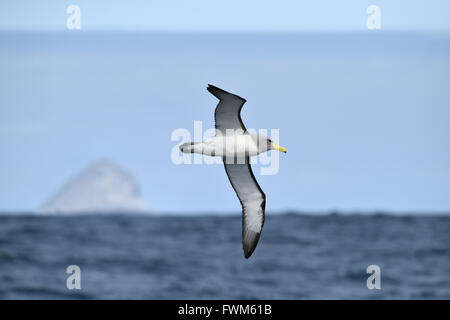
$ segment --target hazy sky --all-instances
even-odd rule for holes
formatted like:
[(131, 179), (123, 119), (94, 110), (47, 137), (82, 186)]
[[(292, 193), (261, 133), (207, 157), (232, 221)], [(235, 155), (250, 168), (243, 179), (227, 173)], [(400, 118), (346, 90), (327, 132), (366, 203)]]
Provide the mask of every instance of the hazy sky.
[(450, 41), (448, 37), (382, 33), (283, 35), (260, 36), (249, 34), (198, 35), (111, 33), (80, 33), (68, 31), (55, 34), (0, 34), (0, 209), (33, 209), (39, 206), (69, 178), (92, 162), (102, 158), (111, 159), (132, 172), (140, 181), (145, 200), (153, 209), (178, 212), (239, 211), (239, 204), (221, 165), (175, 165), (171, 160), (171, 151), (181, 141), (171, 141), (171, 133), (178, 128), (185, 128), (192, 132), (195, 120), (203, 120), (205, 129), (213, 127), (213, 112), (217, 100), (204, 89), (209, 82), (243, 96), (248, 100), (241, 113), (247, 128), (280, 129), (280, 144), (288, 148), (288, 154), (280, 154), (280, 170), (275, 176), (262, 176), (255, 165), (255, 174), (267, 196), (268, 211), (288, 209), (340, 210), (450, 210), (450, 91)]
[[(193, 129), (194, 120), (203, 120), (205, 129), (213, 127), (213, 110), (217, 100), (204, 89), (209, 82), (248, 99), (242, 115), (247, 128), (280, 129), (280, 144), (287, 147), (289, 153), (280, 155), (280, 171), (275, 176), (261, 176), (257, 166), (254, 172), (268, 196), (268, 211), (289, 209), (312, 210), (350, 210), (441, 211), (450, 210), (450, 67), (450, 1), (279, 1), (226, 2), (196, 1), (0, 1), (0, 30), (26, 30), (30, 33), (0, 33), (0, 210), (32, 210), (44, 203), (65, 181), (94, 161), (104, 158), (111, 159), (135, 174), (141, 183), (145, 202), (157, 211), (240, 211), (239, 204), (222, 167), (202, 165), (173, 165), (170, 155), (177, 142), (170, 139), (173, 130), (179, 128)], [(366, 29), (366, 7), (371, 4), (380, 5), (382, 12), (382, 30), (373, 31)], [(81, 7), (81, 32), (66, 29), (66, 8), (71, 3)], [(235, 31), (231, 33), (210, 34), (123, 32), (116, 31), (162, 31)], [(241, 33), (241, 31), (301, 31), (288, 34)]]
[(204, 0), (176, 1), (172, 0), (164, 1), (129, 0), (130, 1), (90, 0), (72, 0), (68, 1), (56, 0), (2, 0), (0, 4), (0, 29), (53, 30), (65, 30), (67, 16), (66, 11), (67, 5), (74, 4), (80, 6), (82, 19), (82, 30), (144, 30), (209, 31), (351, 31), (364, 30), (367, 17), (366, 10), (369, 5), (376, 5), (381, 8), (382, 20), (382, 28), (386, 30), (429, 30), (443, 32), (450, 32), (450, 2), (446, 0), (339, 0), (316, 0), (306, 1), (288, 0), (274, 1), (264, 0), (242, 1), (238, 0), (218, 1)]

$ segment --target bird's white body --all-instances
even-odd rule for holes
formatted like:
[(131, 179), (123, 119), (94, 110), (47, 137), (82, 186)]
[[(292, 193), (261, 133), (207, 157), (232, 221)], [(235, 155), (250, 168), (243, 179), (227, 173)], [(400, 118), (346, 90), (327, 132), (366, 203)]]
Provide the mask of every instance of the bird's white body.
[(247, 133), (245, 134), (219, 135), (207, 140), (189, 145), (183, 148), (183, 152), (189, 152), (202, 154), (211, 156), (226, 157), (234, 157), (243, 158), (247, 156), (251, 157), (259, 154), (264, 151), (258, 148), (258, 143), (259, 137)]

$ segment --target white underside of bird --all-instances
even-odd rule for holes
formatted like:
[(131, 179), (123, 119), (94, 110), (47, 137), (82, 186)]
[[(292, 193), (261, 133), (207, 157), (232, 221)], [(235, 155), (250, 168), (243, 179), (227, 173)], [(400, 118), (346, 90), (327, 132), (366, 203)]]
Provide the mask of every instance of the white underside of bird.
[(242, 241), (245, 258), (249, 258), (255, 249), (259, 239), (264, 224), (266, 197), (256, 180), (251, 169), (250, 162), (251, 157), (270, 150), (278, 150), (286, 153), (286, 149), (278, 145), (263, 135), (250, 134), (246, 129), (240, 117), (240, 112), (246, 100), (238, 96), (208, 84), (208, 91), (217, 97), (220, 101), (215, 110), (215, 118), (216, 136), (202, 142), (195, 142), (185, 143), (179, 146), (181, 151), (185, 153), (196, 153), (211, 156), (222, 157), (227, 175), (242, 205)]
[(220, 135), (202, 142), (186, 145), (182, 152), (191, 152), (211, 156), (225, 157), (234, 158), (234, 157), (243, 158), (246, 156), (252, 157), (262, 153), (258, 148), (257, 142), (258, 138), (256, 135), (244, 134), (236, 134)]

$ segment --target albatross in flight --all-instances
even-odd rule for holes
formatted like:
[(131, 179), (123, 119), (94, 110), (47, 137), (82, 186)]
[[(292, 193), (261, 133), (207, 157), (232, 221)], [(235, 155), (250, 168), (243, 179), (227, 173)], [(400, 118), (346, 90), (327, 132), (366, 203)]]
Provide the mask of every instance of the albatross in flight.
[(250, 165), (250, 157), (260, 154), (269, 150), (277, 150), (287, 153), (286, 149), (276, 144), (266, 137), (262, 135), (250, 134), (246, 129), (240, 116), (240, 112), (246, 100), (212, 85), (208, 85), (207, 90), (220, 100), (215, 110), (215, 121), (216, 135), (211, 139), (201, 142), (195, 142), (185, 143), (179, 146), (180, 150), (184, 153), (195, 153), (213, 156), (222, 157), (228, 178), (242, 205), (242, 241), (245, 258), (249, 258), (256, 248), (264, 222), (266, 197), (255, 178)]

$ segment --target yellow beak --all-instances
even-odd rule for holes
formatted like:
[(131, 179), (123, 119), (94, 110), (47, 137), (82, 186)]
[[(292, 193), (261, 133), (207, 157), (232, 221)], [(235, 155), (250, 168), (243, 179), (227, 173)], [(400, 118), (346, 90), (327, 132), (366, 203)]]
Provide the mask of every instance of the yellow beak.
[(272, 149), (274, 149), (282, 152), (287, 153), (287, 149), (278, 145), (274, 143), (272, 143)]

